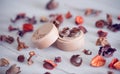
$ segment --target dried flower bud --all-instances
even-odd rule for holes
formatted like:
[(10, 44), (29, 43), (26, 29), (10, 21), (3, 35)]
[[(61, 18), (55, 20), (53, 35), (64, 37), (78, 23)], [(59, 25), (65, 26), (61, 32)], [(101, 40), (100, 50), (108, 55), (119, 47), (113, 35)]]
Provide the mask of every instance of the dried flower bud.
[(56, 63), (60, 63), (62, 61), (61, 57), (55, 57), (55, 60), (54, 60)]
[(106, 15), (107, 21), (107, 25), (112, 25), (112, 16), (109, 14)]
[(36, 24), (37, 22), (35, 16), (31, 17), (33, 18), (27, 17), (27, 20), (26, 21), (31, 24)]
[(17, 59), (19, 62), (24, 62), (25, 58), (24, 55), (19, 55)]
[(10, 64), (8, 60), (5, 58), (1, 58), (0, 61), (0, 67), (7, 66)]
[(40, 18), (40, 22), (48, 22), (49, 21), (47, 17), (43, 16)]
[(6, 74), (18, 74), (22, 71), (20, 71), (20, 67), (16, 67), (16, 64), (13, 64), (6, 72)]
[(43, 74), (52, 74), (50, 72), (46, 72)]
[(73, 16), (72, 15), (69, 10), (65, 15), (66, 20), (67, 19), (69, 19)]
[(82, 16), (76, 16), (75, 18), (75, 22), (78, 26), (79, 25), (83, 24), (84, 20)]
[(59, 5), (58, 2), (53, 1), (55, 0), (51, 0), (47, 3), (46, 8), (46, 9), (51, 10), (56, 9), (58, 6)]

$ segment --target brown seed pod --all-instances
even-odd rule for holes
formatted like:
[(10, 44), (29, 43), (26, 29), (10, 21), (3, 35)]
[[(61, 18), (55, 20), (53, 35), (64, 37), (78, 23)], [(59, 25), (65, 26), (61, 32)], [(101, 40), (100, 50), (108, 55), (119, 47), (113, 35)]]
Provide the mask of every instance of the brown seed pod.
[(0, 61), (0, 67), (7, 66), (10, 64), (8, 60), (5, 58), (1, 58)]
[(18, 74), (22, 71), (20, 71), (20, 67), (16, 67), (16, 64), (13, 64), (6, 72), (6, 74)]
[(77, 67), (81, 65), (82, 63), (82, 57), (81, 59), (80, 55), (73, 55), (70, 59), (71, 64)]

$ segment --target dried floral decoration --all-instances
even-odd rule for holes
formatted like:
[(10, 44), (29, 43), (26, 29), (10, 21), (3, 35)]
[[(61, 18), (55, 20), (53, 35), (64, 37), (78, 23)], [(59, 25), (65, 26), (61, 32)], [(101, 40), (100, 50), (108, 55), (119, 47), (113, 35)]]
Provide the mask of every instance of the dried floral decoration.
[(105, 46), (100, 47), (100, 50), (99, 48), (98, 54), (106, 57), (110, 57), (114, 55), (113, 54), (116, 50), (117, 49), (113, 48), (109, 45), (105, 45)]
[(80, 55), (73, 55), (70, 59), (71, 64), (77, 67), (81, 65), (82, 63), (82, 57), (81, 59)]
[(106, 37), (99, 37), (96, 42), (96, 45), (99, 46), (103, 46), (110, 45), (108, 42)]
[(55, 0), (51, 0), (47, 3), (46, 8), (46, 9), (51, 10), (56, 9), (58, 6), (59, 5), (57, 1), (56, 3)]
[(25, 43), (20, 41), (18, 36), (17, 38), (17, 44), (18, 42), (17, 50), (20, 51), (20, 50), (28, 48), (28, 45), (27, 47)]
[(54, 69), (57, 65), (54, 61), (50, 60), (44, 60), (44, 62), (43, 67), (49, 70), (50, 70)]
[(106, 61), (102, 56), (98, 55), (96, 55), (96, 56), (92, 58), (90, 65), (94, 67), (100, 67), (105, 65)]
[(0, 67), (7, 66), (10, 64), (8, 60), (5, 58), (1, 58), (0, 61)]
[(20, 67), (17, 67), (16, 64), (13, 64), (6, 72), (6, 74), (18, 74), (22, 71), (20, 71)]
[(114, 58), (110, 63), (108, 66), (111, 70), (112, 69), (120, 70), (120, 60), (117, 59), (119, 58)]
[(30, 51), (29, 54), (29, 58), (27, 60), (28, 65), (30, 65), (34, 63), (32, 59), (32, 57), (36, 55), (37, 54), (33, 51)]
[(6, 42), (10, 44), (14, 42), (14, 38), (13, 37), (8, 35), (9, 36), (4, 35), (0, 35), (0, 41)]

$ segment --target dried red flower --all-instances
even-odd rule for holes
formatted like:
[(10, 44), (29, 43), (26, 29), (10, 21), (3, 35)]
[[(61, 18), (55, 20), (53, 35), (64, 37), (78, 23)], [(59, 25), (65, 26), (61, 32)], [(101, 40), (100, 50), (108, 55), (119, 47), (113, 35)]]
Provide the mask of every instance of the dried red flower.
[(106, 61), (102, 56), (98, 55), (93, 58), (92, 59), (90, 65), (94, 67), (98, 67), (103, 66), (105, 65)]
[(78, 26), (79, 25), (83, 24), (84, 20), (82, 16), (76, 16), (75, 18), (75, 22)]
[(103, 20), (98, 20), (97, 22), (96, 20), (95, 26), (98, 28), (103, 28), (106, 24), (107, 23)]
[(23, 31), (28, 32), (33, 31), (33, 25), (28, 23), (24, 23), (26, 24), (23, 24)]
[(44, 62), (43, 67), (50, 70), (54, 69), (57, 65), (56, 63), (55, 63), (51, 60), (44, 60)]
[(104, 31), (100, 30), (99, 29), (97, 33), (99, 37), (106, 37), (108, 33)]
[(69, 19), (73, 16), (72, 15), (69, 10), (65, 15), (66, 20), (67, 19)]
[(60, 25), (63, 21), (63, 17), (62, 14), (58, 14), (56, 17), (56, 20), (59, 21)]

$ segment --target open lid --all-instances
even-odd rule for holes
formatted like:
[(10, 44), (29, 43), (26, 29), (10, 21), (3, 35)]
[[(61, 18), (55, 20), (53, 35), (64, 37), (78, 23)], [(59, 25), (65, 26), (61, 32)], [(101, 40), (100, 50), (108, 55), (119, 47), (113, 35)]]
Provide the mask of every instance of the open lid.
[(49, 47), (51, 45), (58, 39), (59, 35), (58, 30), (54, 24), (52, 23), (47, 23), (45, 24), (40, 27), (33, 33), (32, 37), (32, 41), (38, 48), (43, 49)]

